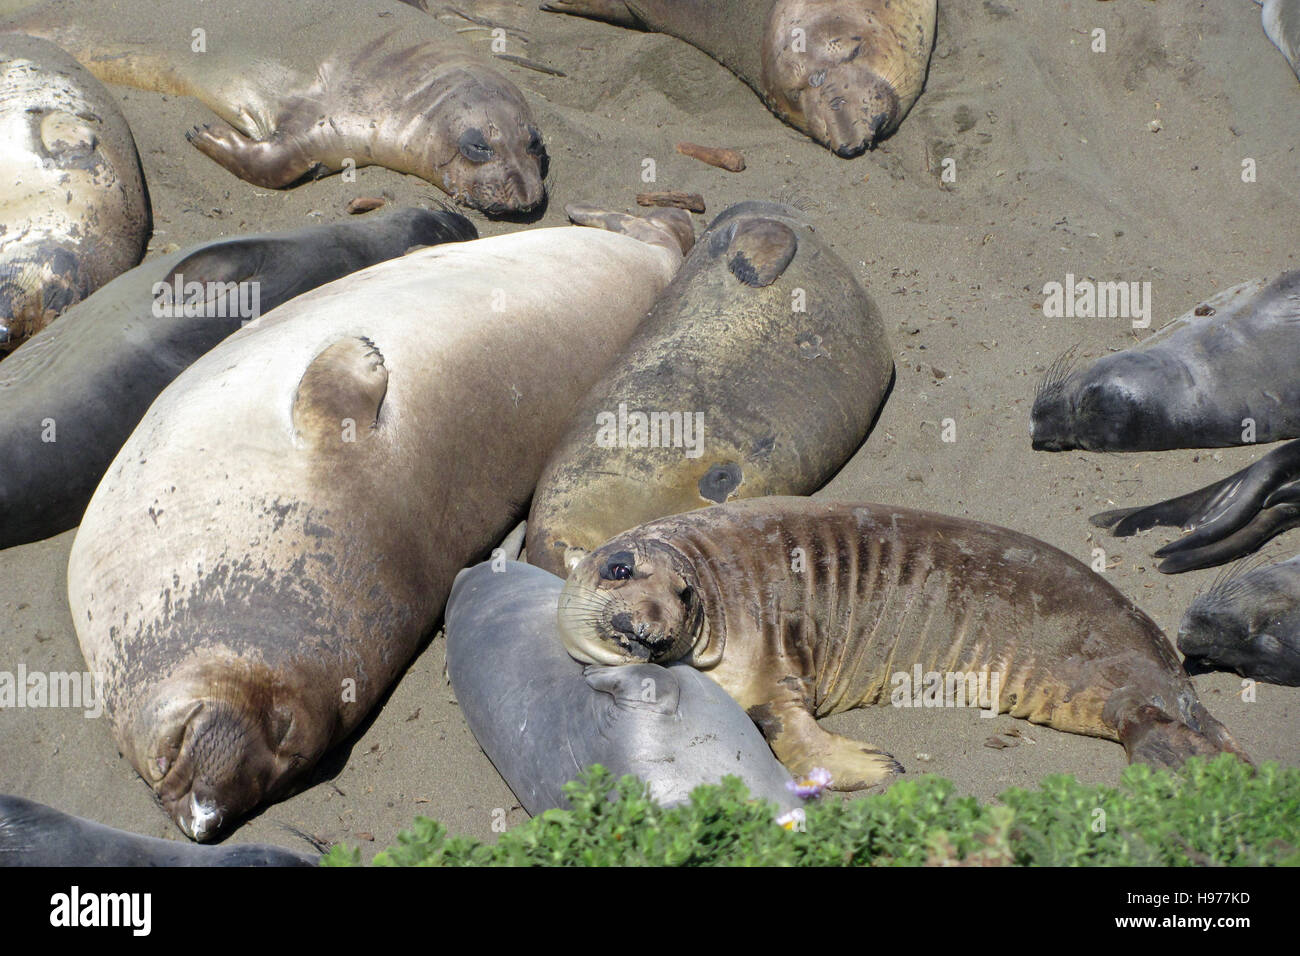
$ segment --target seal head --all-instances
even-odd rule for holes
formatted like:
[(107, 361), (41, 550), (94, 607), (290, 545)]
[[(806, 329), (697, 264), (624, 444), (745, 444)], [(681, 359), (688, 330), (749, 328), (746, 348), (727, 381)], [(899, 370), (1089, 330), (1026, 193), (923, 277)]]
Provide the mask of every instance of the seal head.
[(558, 616), (560, 639), (571, 656), (586, 664), (666, 663), (680, 661), (706, 668), (721, 655), (706, 618), (697, 573), (685, 556), (665, 543), (643, 539), (633, 542), (631, 534), (620, 536), (584, 557), (572, 570), (559, 599)]
[(1288, 591), (1288, 582), (1294, 584), (1294, 572), (1279, 582), (1279, 575), (1288, 570), (1289, 561), (1277, 567), (1267, 567), (1230, 576), (1218, 582), (1195, 600), (1183, 617), (1176, 644), (1186, 657), (1189, 670), (1227, 669), (1248, 677), (1286, 685), (1300, 685), (1300, 634), (1295, 625), (1296, 596)]
[(1167, 446), (1158, 443), (1172, 428), (1167, 409), (1195, 387), (1184, 369), (1173, 368), (1162, 354), (1131, 351), (1108, 356), (1082, 372), (1072, 374), (1073, 349), (1058, 358), (1048, 370), (1037, 391), (1031, 414), (1031, 439), (1033, 450), (1058, 451), (1081, 449), (1093, 451), (1148, 450)]
[(486, 67), (477, 66), (473, 69), (459, 69), (447, 77), (448, 91), (429, 106), (424, 115), (432, 131), (425, 143), (427, 171), (416, 173), (437, 183), (456, 200), (491, 215), (529, 212), (539, 206), (545, 197), (544, 179), (547, 171), (548, 158), (541, 134), (523, 97), (505, 77)]

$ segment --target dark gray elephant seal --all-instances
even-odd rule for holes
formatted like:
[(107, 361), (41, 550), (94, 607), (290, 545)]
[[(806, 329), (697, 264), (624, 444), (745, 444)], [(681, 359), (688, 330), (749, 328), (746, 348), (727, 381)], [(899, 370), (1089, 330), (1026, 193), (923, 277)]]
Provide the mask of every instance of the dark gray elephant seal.
[(679, 37), (716, 59), (752, 87), (778, 117), (841, 156), (852, 157), (870, 148), (897, 128), (922, 90), (934, 40), (936, 0), (544, 0), (542, 9), (590, 17)]
[(1206, 711), (1166, 638), (1153, 621), (1106, 581), (1071, 556), (1023, 534), (970, 520), (878, 504), (852, 505), (801, 498), (766, 498), (735, 502), (654, 521), (617, 537), (589, 555), (572, 571), (560, 600), (558, 618), (564, 647), (580, 662), (609, 664), (683, 661), (708, 672), (756, 720), (781, 762), (796, 775), (820, 766), (832, 772), (832, 787), (850, 790), (884, 783), (900, 768), (890, 754), (821, 729), (815, 718), (889, 699), (891, 683), (915, 669), (954, 675), (953, 690), (983, 672), (986, 692), (979, 705), (1061, 730), (1120, 741), (1133, 761), (1175, 766), (1192, 754), (1242, 753), (1225, 728)]
[(1193, 492), (1153, 505), (1107, 511), (1089, 518), (1095, 526), (1110, 529), (1115, 536), (1127, 536), (1158, 526), (1178, 526), (1184, 533), (1180, 538), (1156, 551), (1155, 556), (1164, 559), (1157, 567), (1162, 573), (1176, 573), (1219, 565), (1254, 552), (1271, 538), (1300, 525), (1300, 441), (1293, 441), (1273, 450), (1253, 464), (1220, 481)]
[(892, 352), (877, 307), (842, 261), (797, 211), (771, 202), (743, 202), (725, 211), (708, 227), (615, 366), (591, 389), (572, 418), (568, 434), (552, 454), (535, 493), (529, 519), (528, 560), (561, 576), (570, 564), (617, 533), (655, 518), (739, 498), (810, 494), (823, 486), (859, 448), (876, 416), (893, 376)]
[(1199, 670), (1228, 669), (1255, 680), (1300, 687), (1300, 555), (1282, 563), (1244, 569), (1223, 578), (1194, 600), (1181, 621), (1177, 645), (1186, 656), (1188, 666)]
[(270, 845), (240, 844), (214, 847), (138, 835), (64, 813), (36, 802), (13, 796), (0, 795), (0, 867), (299, 867), (316, 865), (318, 857)]
[(741, 778), (754, 796), (790, 809), (802, 803), (786, 786), (790, 779), (747, 716), (719, 686), (691, 667), (645, 664), (583, 667), (566, 654), (556, 631), (556, 607), (564, 580), (531, 565), (501, 559), (468, 568), (457, 576), (446, 609), (447, 667), (460, 709), (480, 745), (530, 815), (567, 804), (561, 788), (592, 764), (601, 764), (618, 776), (632, 773), (648, 783), (652, 797), (665, 806), (685, 802), (694, 788), (732, 774)]
[(307, 291), (378, 262), (398, 257), (413, 246), (476, 239), (474, 226), (459, 213), (410, 208), (379, 216), (279, 233), (229, 238), (157, 257), (124, 274), (72, 309), (0, 363), (0, 548), (52, 536), (75, 526), (105, 470), (158, 394), (188, 366), (252, 318)]
[(209, 840), (257, 805), (283, 794), (359, 724), (400, 673), (437, 620), (457, 572), (483, 554), (517, 522), (574, 405), (623, 346), (681, 262), (681, 251), (600, 230), (564, 226), (422, 249), (309, 291), (236, 332), (186, 370), (160, 394), (110, 466), (88, 506), (69, 555), (69, 605), (89, 671), (104, 675), (104, 703), (120, 748), (187, 836)]
[[(221, 118), (188, 134), (193, 145), (239, 177), (264, 188), (285, 188), (304, 177), (376, 164), (421, 177), (460, 201), (491, 214), (525, 212), (544, 200), (542, 136), (520, 91), (488, 62), (474, 54), (448, 26), (409, 7), (386, 0), (359, 0), (327, 5), (256, 0), (168, 0), (168, 28), (159, 28), (153, 0), (53, 0), (12, 20), (9, 27), (49, 37), (68, 50), (103, 81), (199, 99)], [(204, 51), (196, 53), (193, 30), (203, 30)]]
[(12, 350), (68, 308), (141, 260), (150, 231), (150, 211), (136, 148), (128, 124), (112, 95), (69, 54), (43, 39), (21, 35), (0, 35), (0, 255), (0, 356)]
[(1040, 386), (1032, 409), (1031, 440), (1035, 450), (1139, 451), (1231, 446), (1300, 437), (1300, 302), (1300, 269), (1273, 278), (1249, 281), (1220, 292), (1134, 348), (1102, 357), (1085, 371), (1071, 373), (1068, 361), (1055, 363)]

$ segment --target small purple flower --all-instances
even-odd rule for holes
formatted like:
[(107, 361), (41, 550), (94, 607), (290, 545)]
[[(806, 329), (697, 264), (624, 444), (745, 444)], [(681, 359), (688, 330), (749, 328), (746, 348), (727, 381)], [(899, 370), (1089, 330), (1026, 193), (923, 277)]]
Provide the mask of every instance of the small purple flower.
[(815, 768), (806, 777), (787, 782), (786, 787), (803, 799), (809, 799), (820, 797), (823, 792), (830, 787), (832, 779), (830, 772), (822, 768)]

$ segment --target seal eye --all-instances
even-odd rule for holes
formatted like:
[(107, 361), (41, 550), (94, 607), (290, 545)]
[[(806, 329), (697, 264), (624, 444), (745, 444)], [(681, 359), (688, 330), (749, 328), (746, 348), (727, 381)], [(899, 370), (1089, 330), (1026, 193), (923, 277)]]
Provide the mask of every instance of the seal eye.
[(471, 128), (465, 131), (461, 136), (458, 143), (459, 150), (464, 157), (475, 163), (485, 162), (492, 158), (493, 151), (480, 130)]
[(529, 128), (530, 138), (526, 151), (530, 154), (536, 156), (541, 156), (545, 154), (545, 150), (540, 132), (538, 130)]
[(601, 569), (600, 576), (603, 580), (622, 581), (632, 579), (634, 571), (634, 558), (630, 552), (621, 552), (611, 556)]
[(684, 605), (689, 605), (694, 596), (693, 589), (689, 586), (685, 586), (679, 593), (679, 598)]

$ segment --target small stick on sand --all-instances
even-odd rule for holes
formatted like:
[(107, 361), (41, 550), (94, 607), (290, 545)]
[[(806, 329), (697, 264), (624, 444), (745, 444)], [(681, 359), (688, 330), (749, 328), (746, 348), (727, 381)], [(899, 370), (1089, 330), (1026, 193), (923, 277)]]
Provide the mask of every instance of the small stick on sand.
[(676, 191), (663, 191), (659, 192), (640, 193), (635, 197), (639, 206), (653, 206), (682, 208), (695, 213), (703, 213), (705, 209), (705, 203), (702, 195), (695, 193), (687, 193)]
[(686, 142), (679, 142), (676, 146), (677, 152), (723, 169), (734, 172), (740, 172), (746, 168), (744, 158), (740, 152), (733, 149), (714, 147), (708, 147)]
[(386, 200), (379, 197), (356, 197), (349, 201), (346, 207), (346, 211), (350, 214), (354, 215), (368, 212), (386, 205)]

